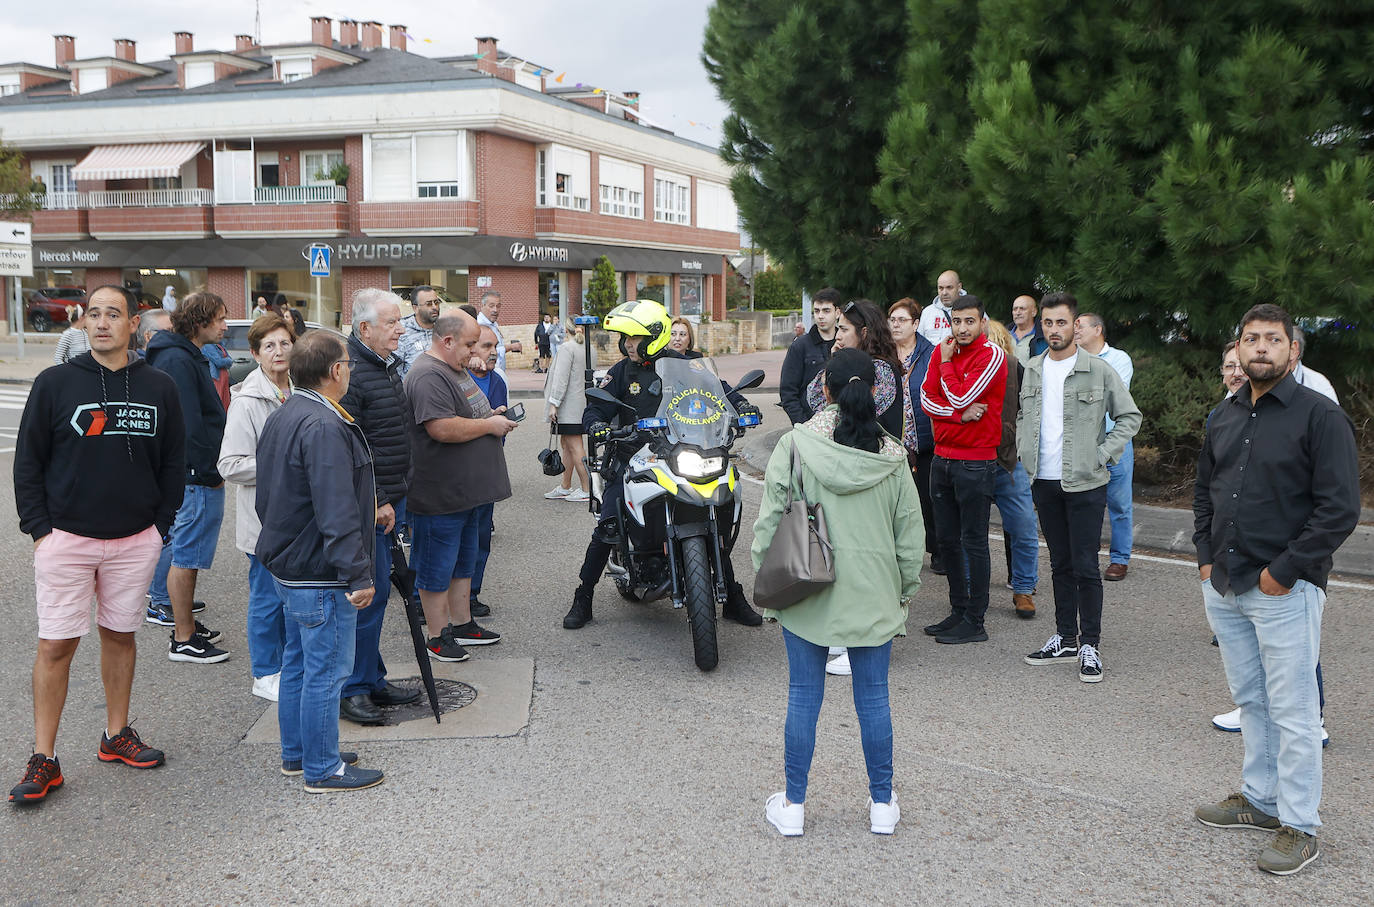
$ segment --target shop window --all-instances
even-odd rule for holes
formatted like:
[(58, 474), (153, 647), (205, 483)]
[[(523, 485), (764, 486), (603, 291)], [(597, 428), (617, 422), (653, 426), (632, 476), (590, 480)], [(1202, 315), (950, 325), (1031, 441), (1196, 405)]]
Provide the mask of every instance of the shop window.
[[(408, 301), (413, 288), (417, 286), (432, 286), (438, 293), (443, 303), (447, 305), (461, 305), (468, 302), (468, 268), (450, 269), (391, 269), (391, 291)], [(412, 310), (403, 307), (403, 316), (410, 314)]]
[(307, 269), (295, 270), (249, 270), (249, 298), (255, 299), (260, 295), (265, 296), (271, 304), (280, 294), (291, 306), (299, 310), (307, 321), (338, 330), (342, 328), (342, 277), (340, 272), (326, 278), (312, 278)]
[(679, 278), (679, 301), (678, 314), (690, 318), (698, 318), (702, 315), (703, 307), (703, 279), (698, 276), (684, 276)]
[(663, 274), (638, 274), (636, 284), (636, 299), (641, 300), (649, 299), (662, 303), (671, 313), (672, 309), (671, 276)]

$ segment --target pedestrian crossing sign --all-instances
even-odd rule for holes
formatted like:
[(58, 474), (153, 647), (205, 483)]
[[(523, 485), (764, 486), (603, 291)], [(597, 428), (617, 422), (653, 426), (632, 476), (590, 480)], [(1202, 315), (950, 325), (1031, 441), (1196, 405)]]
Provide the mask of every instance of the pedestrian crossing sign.
[(329, 277), (331, 272), (331, 256), (332, 250), (328, 245), (317, 244), (310, 246), (310, 277)]

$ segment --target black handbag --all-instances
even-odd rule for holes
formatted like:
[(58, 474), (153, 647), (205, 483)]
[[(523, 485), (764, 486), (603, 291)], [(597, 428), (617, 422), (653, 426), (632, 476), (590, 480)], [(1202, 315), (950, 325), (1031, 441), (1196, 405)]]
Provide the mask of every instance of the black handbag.
[(548, 446), (537, 454), (537, 460), (541, 465), (543, 473), (547, 476), (561, 476), (565, 471), (565, 466), (560, 453), (556, 444), (556, 432), (551, 424), (551, 432)]

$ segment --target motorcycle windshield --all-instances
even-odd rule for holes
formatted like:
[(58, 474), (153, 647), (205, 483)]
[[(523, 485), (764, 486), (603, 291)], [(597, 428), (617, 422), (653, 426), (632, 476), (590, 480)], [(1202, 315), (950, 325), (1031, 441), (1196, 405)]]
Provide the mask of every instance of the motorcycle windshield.
[(690, 445), (706, 450), (727, 446), (730, 438), (730, 427), (738, 415), (727, 399), (719, 378), (710, 370), (702, 359), (673, 359), (660, 359), (655, 366), (663, 386), (658, 416), (667, 420), (668, 439), (676, 444)]

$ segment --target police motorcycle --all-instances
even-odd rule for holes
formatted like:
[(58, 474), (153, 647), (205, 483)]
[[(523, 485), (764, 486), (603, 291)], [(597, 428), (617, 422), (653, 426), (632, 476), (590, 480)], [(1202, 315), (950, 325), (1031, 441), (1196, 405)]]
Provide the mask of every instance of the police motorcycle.
[[(599, 450), (594, 438), (587, 461), (606, 483), (623, 476), (625, 490), (616, 515), (619, 528), (607, 569), (619, 594), (626, 600), (645, 603), (670, 597), (674, 608), (686, 608), (692, 635), (695, 663), (703, 672), (716, 668), (719, 659), (716, 629), (717, 606), (727, 601), (725, 564), (738, 536), (742, 511), (738, 472), (732, 463), (731, 447), (746, 431), (762, 422), (757, 412), (740, 415), (729, 402), (721, 381), (702, 359), (664, 358), (654, 364), (661, 387), (661, 402), (655, 417), (639, 419), (614, 429)], [(588, 397), (613, 403), (633, 416), (633, 409), (600, 388), (589, 388)], [(753, 370), (737, 385), (738, 392), (760, 386), (765, 374), (760, 370)], [(640, 447), (626, 457), (616, 457), (616, 451)], [(600, 500), (594, 497), (593, 508), (599, 512)]]

